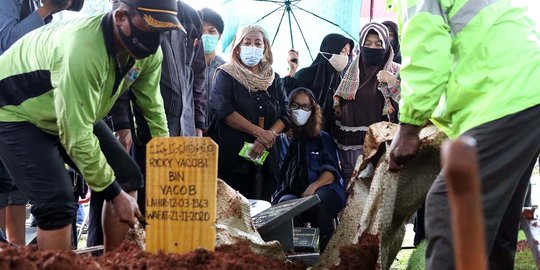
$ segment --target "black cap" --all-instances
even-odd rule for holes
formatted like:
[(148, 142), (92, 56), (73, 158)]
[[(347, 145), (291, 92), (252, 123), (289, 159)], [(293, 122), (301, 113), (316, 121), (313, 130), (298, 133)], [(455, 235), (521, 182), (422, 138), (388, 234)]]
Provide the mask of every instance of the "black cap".
[(135, 9), (138, 13), (148, 25), (152, 27), (163, 31), (173, 29), (184, 29), (181, 24), (177, 17), (177, 13), (178, 9), (177, 4), (177, 0), (119, 0), (122, 2)]
[(71, 6), (67, 9), (71, 11), (76, 11), (76, 12), (80, 11), (83, 7), (84, 3), (84, 0), (73, 0)]

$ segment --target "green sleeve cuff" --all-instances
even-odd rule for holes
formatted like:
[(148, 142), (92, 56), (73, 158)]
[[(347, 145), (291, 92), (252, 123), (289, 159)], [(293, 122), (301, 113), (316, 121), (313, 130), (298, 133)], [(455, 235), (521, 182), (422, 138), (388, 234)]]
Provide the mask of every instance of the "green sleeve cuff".
[(427, 119), (421, 120), (410, 118), (406, 116), (402, 115), (399, 115), (399, 119), (400, 123), (404, 123), (418, 126), (422, 126), (426, 123)]

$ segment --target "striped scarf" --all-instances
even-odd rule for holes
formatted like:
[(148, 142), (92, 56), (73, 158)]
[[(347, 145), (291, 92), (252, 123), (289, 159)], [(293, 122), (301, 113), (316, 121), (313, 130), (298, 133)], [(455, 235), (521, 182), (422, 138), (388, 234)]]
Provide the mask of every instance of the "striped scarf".
[[(334, 95), (334, 105), (339, 104), (339, 98), (342, 98), (346, 100), (355, 100), (356, 92), (359, 88), (360, 84), (360, 67), (359, 63), (362, 55), (358, 55), (349, 67), (344, 76)], [(392, 48), (389, 43), (388, 34), (388, 30), (384, 25), (377, 23), (368, 23), (362, 30), (360, 44), (364, 44), (366, 38), (369, 31), (373, 30), (377, 32), (380, 38), (383, 43), (383, 47), (390, 49), (390, 54), (385, 65), (382, 69), (388, 71), (396, 76), (399, 72), (399, 65), (393, 62), (394, 53)], [(398, 102), (400, 98), (398, 89), (397, 91), (389, 89), (386, 83), (379, 83), (378, 88), (383, 94), (384, 98), (391, 98)]]

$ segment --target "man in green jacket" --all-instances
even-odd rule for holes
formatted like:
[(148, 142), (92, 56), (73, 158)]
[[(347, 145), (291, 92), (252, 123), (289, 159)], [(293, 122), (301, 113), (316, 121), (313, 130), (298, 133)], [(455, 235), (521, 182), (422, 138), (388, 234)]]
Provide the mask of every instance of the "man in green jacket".
[(117, 158), (129, 160), (129, 155), (119, 145), (117, 153), (110, 153), (103, 144), (114, 142), (119, 143), (109, 131), (109, 136), (99, 135), (94, 126), (108, 113), (118, 97), (131, 86), (146, 118), (153, 136), (169, 136), (159, 86), (162, 55), (159, 45), (161, 31), (182, 28), (176, 16), (177, 8), (175, 0), (122, 0), (123, 4), (109, 14), (51, 24), (30, 33), (18, 41), (0, 57), (0, 152), (0, 156), (17, 185), (33, 203), (32, 213), (36, 219), (38, 227), (38, 244), (41, 248), (58, 249), (70, 249), (71, 222), (77, 212), (77, 202), (73, 195), (71, 181), (63, 163), (72, 164), (80, 171), (91, 188), (107, 200), (104, 210), (104, 232), (115, 239), (105, 240), (106, 250), (114, 249), (125, 235), (125, 231), (120, 222), (133, 226), (140, 215), (135, 199), (121, 189), (127, 186), (135, 190), (139, 187), (122, 176), (124, 167), (120, 166), (111, 166)]
[[(420, 127), (430, 120), (453, 139), (463, 136), (475, 138), (482, 186), (482, 200), (485, 225), (486, 245), (489, 255), (490, 269), (513, 269), (520, 212), (529, 179), (522, 177), (530, 172), (540, 151), (540, 39), (539, 7), (534, 0), (423, 0), (396, 0), (403, 31), (401, 49), (403, 62), (401, 71), (402, 87), (400, 110), (401, 126), (391, 146), (390, 169), (397, 170), (418, 151)], [(449, 207), (444, 179), (441, 173), (432, 186), (426, 200), (426, 231), (428, 243), (426, 254), (426, 269), (454, 269)]]

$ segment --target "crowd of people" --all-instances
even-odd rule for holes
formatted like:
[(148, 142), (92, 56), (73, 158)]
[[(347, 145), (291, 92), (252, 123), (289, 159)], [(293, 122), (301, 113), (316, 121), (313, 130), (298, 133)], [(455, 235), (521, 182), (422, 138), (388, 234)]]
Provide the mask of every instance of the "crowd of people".
[[(487, 1), (483, 6), (440, 2), (435, 0), (424, 1), (413, 9), (404, 0), (397, 7), (404, 12), (402, 37), (395, 21), (366, 23), (359, 34), (359, 44), (341, 34), (331, 33), (323, 38), (315, 60), (308, 66), (299, 70), (298, 51), (291, 49), (286, 60), (290, 71), (282, 77), (274, 71), (272, 47), (265, 29), (257, 25), (246, 25), (236, 31), (227, 62), (217, 54), (216, 48), (222, 37), (226, 20), (208, 7), (198, 11), (180, 0), (113, 0), (110, 13), (49, 24), (52, 15), (70, 7), (73, 1), (33, 0), (7, 0), (0, 7), (0, 159), (0, 224), (10, 242), (23, 246), (25, 213), (27, 202), (38, 226), (37, 241), (40, 248), (70, 249), (72, 222), (79, 208), (73, 188), (73, 180), (65, 165), (82, 175), (91, 189), (88, 246), (104, 244), (106, 253), (118, 247), (130, 226), (134, 225), (145, 212), (145, 146), (153, 137), (208, 136), (219, 145), (218, 177), (247, 198), (278, 202), (317, 194), (322, 202), (294, 220), (298, 227), (308, 223), (320, 229), (322, 251), (333, 234), (338, 214), (347, 202), (346, 186), (362, 151), (364, 137), (370, 125), (383, 121), (400, 123), (400, 129), (392, 143), (390, 158), (391, 171), (398, 171), (418, 151), (418, 133), (423, 125), (434, 123), (452, 138), (471, 136), (477, 140), (490, 266), (504, 268), (513, 263), (519, 214), (531, 172), (540, 151), (540, 96), (536, 89), (540, 75), (540, 28), (526, 11), (527, 6), (514, 5), (512, 1)], [(426, 203), (427, 257), (428, 269), (452, 269), (452, 243), (448, 205), (443, 172), (431, 188)], [(500, 25), (494, 19), (511, 18)], [(247, 156), (239, 155), (247, 148)]]

